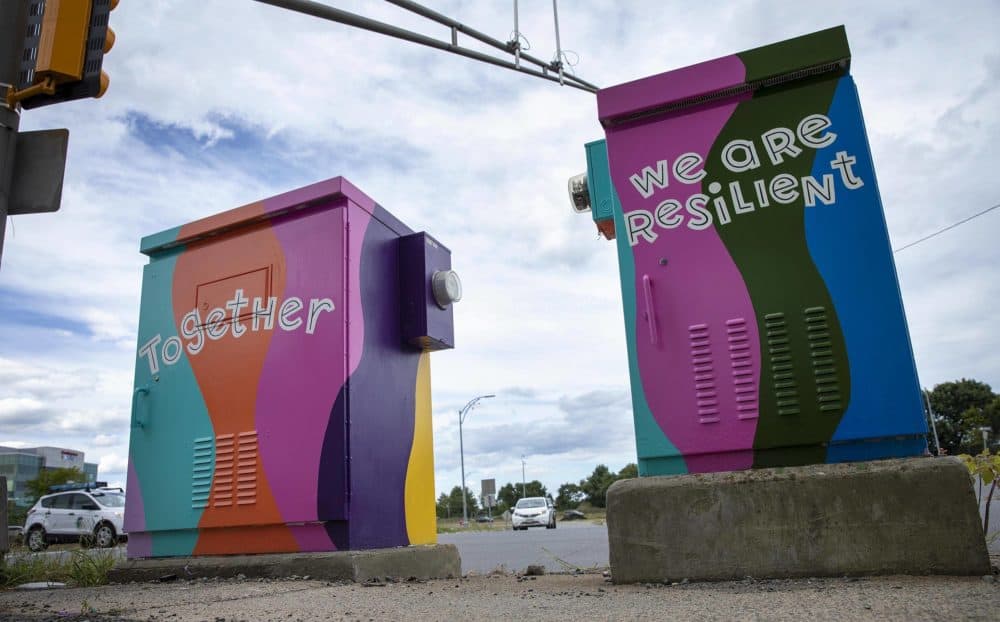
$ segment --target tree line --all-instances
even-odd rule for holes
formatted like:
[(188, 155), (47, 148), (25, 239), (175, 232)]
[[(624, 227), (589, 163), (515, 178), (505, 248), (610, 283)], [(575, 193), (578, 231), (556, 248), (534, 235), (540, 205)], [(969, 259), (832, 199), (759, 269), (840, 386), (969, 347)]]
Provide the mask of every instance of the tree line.
[[(583, 503), (600, 508), (605, 508), (607, 491), (611, 484), (620, 479), (638, 477), (637, 465), (631, 462), (616, 473), (603, 464), (597, 465), (589, 477), (582, 479), (578, 483), (568, 482), (560, 485), (553, 500), (558, 510), (575, 509)], [(538, 479), (522, 483), (509, 482), (500, 487), (497, 493), (496, 505), (491, 509), (492, 515), (500, 514), (516, 505), (518, 500), (525, 497), (553, 497), (546, 488)], [(455, 485), (449, 493), (441, 493), (435, 505), (438, 518), (462, 517), (462, 488)], [(467, 512), (471, 519), (484, 507), (467, 486), (465, 492)]]
[[(990, 385), (980, 381), (965, 378), (936, 385), (928, 394), (938, 439), (944, 454), (975, 454), (984, 451), (982, 428), (991, 428), (987, 433), (989, 448), (997, 447), (996, 435), (1000, 435), (1000, 395), (994, 393)], [(932, 453), (936, 453), (932, 431), (928, 437), (928, 445)]]

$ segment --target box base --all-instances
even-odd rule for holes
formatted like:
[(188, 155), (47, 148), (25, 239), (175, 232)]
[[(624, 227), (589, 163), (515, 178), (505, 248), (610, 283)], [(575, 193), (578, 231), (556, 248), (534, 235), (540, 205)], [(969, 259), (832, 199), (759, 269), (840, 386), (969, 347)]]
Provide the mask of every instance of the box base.
[(761, 450), (747, 450), (736, 452), (682, 456), (676, 455), (639, 457), (638, 463), (639, 473), (643, 476), (676, 475), (690, 473), (702, 473), (731, 470), (736, 467), (723, 468), (718, 465), (734, 465), (741, 464), (756, 468), (799, 466), (815, 464), (912, 457), (925, 455), (927, 447), (926, 435), (920, 434), (891, 437), (842, 441), (814, 445), (792, 446)]
[(981, 575), (989, 572), (990, 564), (977, 506), (967, 470), (957, 458), (913, 458), (900, 460), (831, 464), (661, 477), (644, 477), (616, 482), (608, 491), (607, 517), (611, 573), (616, 583), (739, 579), (748, 576), (767, 578), (885, 574), (926, 574)]
[(461, 559), (455, 545), (423, 545), (406, 547), (336, 552), (159, 558), (127, 560), (117, 564), (109, 573), (109, 580), (116, 583), (170, 579), (192, 579), (206, 577), (228, 578), (242, 575), (248, 578), (284, 578), (295, 576), (327, 580), (347, 580), (360, 582), (387, 577), (426, 579), (461, 577)]

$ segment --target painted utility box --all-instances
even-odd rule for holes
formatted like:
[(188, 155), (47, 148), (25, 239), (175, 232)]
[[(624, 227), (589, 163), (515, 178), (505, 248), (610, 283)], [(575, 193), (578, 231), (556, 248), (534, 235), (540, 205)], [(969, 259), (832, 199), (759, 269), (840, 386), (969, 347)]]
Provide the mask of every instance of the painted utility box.
[(849, 73), (850, 54), (844, 29), (839, 27), (602, 90), (598, 94), (599, 117), (607, 138), (587, 145), (587, 188), (575, 177), (569, 188), (588, 192), (593, 215), (603, 233), (616, 239), (620, 266), (640, 475), (717, 471), (917, 455), (925, 452), (926, 423), (892, 255), (855, 85)]
[(128, 557), (142, 557), (364, 549), (436, 542), (429, 351), (454, 347), (452, 303), (460, 297), (460, 284), (451, 269), (449, 250), (425, 233), (415, 233), (343, 178), (335, 178), (144, 238), (140, 250), (151, 258), (144, 270), (129, 459), (125, 528), (129, 535)]

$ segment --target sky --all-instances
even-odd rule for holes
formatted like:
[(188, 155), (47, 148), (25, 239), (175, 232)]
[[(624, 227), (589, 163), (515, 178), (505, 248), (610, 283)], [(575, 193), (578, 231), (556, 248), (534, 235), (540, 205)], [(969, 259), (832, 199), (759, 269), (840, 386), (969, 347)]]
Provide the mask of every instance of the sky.
[[(594, 95), (505, 69), (247, 0), (122, 2), (110, 19), (118, 40), (104, 63), (112, 81), (106, 97), (23, 111), (21, 129), (70, 128), (70, 145), (60, 212), (9, 218), (0, 276), (0, 445), (53, 445), (81, 449), (109, 483), (124, 483), (142, 270), (140, 237), (324, 179), (343, 175), (416, 231), (425, 230), (448, 246), (465, 290), (455, 314), (456, 349), (432, 354), (435, 478), (438, 495), (460, 483), (458, 410), (476, 395), (497, 394), (471, 411), (463, 427), (466, 480), (476, 495), (481, 479), (542, 481), (553, 494), (561, 483), (580, 481), (601, 462), (615, 471), (636, 460), (621, 296), (614, 243), (599, 239), (590, 217), (572, 214), (565, 189), (568, 177), (586, 170), (584, 143), (602, 138)], [(1000, 5), (993, 1), (933, 2), (808, 2), (747, 0), (715, 2), (564, 0), (559, 6), (560, 42), (581, 79), (606, 87), (830, 27), (845, 25), (893, 249), (898, 248), (1000, 202), (996, 154), (1000, 138)], [(894, 255), (921, 383), (926, 387), (967, 376), (1000, 388), (1000, 345), (995, 318), (1000, 298), (1000, 209)], [(425, 5), (505, 42), (513, 35), (513, 4), (506, 0), (427, 0)], [(536, 57), (552, 59), (556, 49), (551, 2), (520, 2), (520, 31)], [(443, 39), (449, 31), (388, 3), (338, 0), (329, 5)], [(459, 43), (483, 51), (469, 38)]]

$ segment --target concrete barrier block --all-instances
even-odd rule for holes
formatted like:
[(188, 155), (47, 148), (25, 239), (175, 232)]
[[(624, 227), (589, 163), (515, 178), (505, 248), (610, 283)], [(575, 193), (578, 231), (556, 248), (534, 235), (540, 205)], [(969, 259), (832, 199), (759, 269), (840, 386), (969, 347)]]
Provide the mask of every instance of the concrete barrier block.
[(156, 558), (124, 560), (113, 568), (109, 574), (109, 580), (115, 582), (165, 580), (163, 579), (228, 578), (243, 576), (249, 578), (284, 578), (295, 576), (327, 580), (346, 580), (360, 582), (386, 577), (426, 579), (452, 578), (461, 576), (461, 559), (455, 545), (422, 545), (394, 548), (336, 552)]
[(981, 575), (990, 572), (989, 558), (968, 471), (957, 458), (915, 458), (911, 459), (806, 466), (662, 477), (649, 477), (617, 481), (608, 491), (607, 517), (612, 578), (616, 583), (737, 579), (749, 576), (765, 578), (886, 574), (928, 574)]

